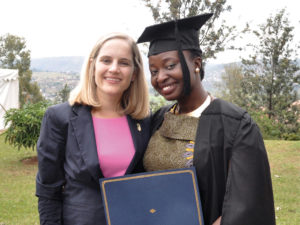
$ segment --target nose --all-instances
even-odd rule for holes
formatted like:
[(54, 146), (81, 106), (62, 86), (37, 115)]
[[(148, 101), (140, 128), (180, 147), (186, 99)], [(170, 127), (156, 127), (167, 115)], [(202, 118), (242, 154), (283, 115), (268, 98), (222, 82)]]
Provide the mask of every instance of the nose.
[(113, 61), (110, 66), (109, 68), (109, 72), (114, 73), (120, 72), (119, 71), (119, 67), (118, 62), (114, 61)]
[(157, 81), (158, 83), (162, 83), (166, 80), (167, 80), (168, 77), (166, 72), (163, 70), (159, 70), (157, 76)]

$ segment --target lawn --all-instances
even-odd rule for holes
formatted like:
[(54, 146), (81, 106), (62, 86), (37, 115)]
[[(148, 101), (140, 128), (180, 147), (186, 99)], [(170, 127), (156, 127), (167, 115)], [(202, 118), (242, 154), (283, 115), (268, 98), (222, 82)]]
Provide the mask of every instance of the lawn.
[(22, 149), (18, 150), (4, 143), (4, 139), (3, 135), (0, 135), (0, 206), (0, 225), (30, 225), (39, 224), (38, 220), (37, 203), (37, 199), (34, 195), (35, 191), (35, 179), (37, 168), (36, 163), (30, 164), (28, 160), (22, 161), (36, 155), (35, 151)]
[[(4, 143), (4, 137), (0, 135), (0, 221), (0, 225), (31, 225), (38, 224), (37, 199), (34, 195), (35, 191), (35, 177), (37, 169), (36, 163), (32, 164), (27, 159), (35, 155), (35, 151), (21, 149), (20, 151)], [(296, 225), (300, 224), (300, 141), (265, 141), (270, 163), (272, 175), (274, 193), (277, 225)]]
[(277, 225), (300, 225), (300, 141), (265, 141), (266, 146), (268, 153), (272, 176), (273, 188), (274, 194), (276, 215), (277, 221)]

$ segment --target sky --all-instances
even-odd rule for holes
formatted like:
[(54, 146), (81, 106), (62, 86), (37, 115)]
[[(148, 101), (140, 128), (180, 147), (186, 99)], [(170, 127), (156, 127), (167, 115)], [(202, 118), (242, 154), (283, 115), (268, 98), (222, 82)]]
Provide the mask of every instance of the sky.
[[(0, 0), (0, 36), (8, 33), (26, 38), (27, 48), (31, 50), (31, 58), (67, 56), (86, 56), (92, 47), (101, 35), (111, 32), (124, 32), (137, 39), (145, 27), (154, 23), (151, 13), (144, 5), (142, 0)], [(264, 23), (271, 14), (274, 15), (281, 9), (285, 7), (290, 19), (291, 23), (295, 28), (294, 32), (295, 36), (294, 40), (300, 41), (300, 16), (299, 14), (300, 2), (296, 0), (254, 0), (250, 1), (236, 0), (227, 0), (227, 3), (232, 6), (231, 12), (226, 12), (222, 17), (228, 24), (243, 28), (246, 22), (250, 22), (252, 27), (258, 24)], [(227, 51), (218, 55), (216, 60), (212, 63), (226, 63), (234, 61), (238, 61), (239, 56), (246, 53), (242, 52), (235, 53)]]

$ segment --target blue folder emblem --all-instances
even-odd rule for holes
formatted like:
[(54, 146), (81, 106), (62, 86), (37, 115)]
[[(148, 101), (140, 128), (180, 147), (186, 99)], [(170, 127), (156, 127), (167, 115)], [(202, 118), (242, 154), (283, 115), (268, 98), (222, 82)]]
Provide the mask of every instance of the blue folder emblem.
[(204, 225), (200, 198), (198, 188), (197, 179), (195, 173), (195, 169), (192, 167), (183, 169), (159, 171), (121, 176), (123, 177), (105, 178), (100, 179), (100, 185), (102, 192), (102, 197), (104, 205), (107, 225)]

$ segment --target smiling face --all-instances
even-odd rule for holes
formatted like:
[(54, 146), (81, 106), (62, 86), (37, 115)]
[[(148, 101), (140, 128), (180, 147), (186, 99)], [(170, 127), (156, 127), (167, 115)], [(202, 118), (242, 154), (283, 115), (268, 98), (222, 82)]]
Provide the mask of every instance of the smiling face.
[(102, 46), (100, 50), (96, 59), (95, 68), (95, 81), (97, 88), (97, 93), (99, 100), (103, 95), (112, 96), (121, 99), (123, 94), (129, 87), (131, 82), (134, 78), (134, 65), (131, 47), (127, 41), (122, 39), (112, 39), (105, 42)]
[[(167, 51), (169, 52), (164, 52), (157, 55), (153, 55), (149, 57), (149, 64), (151, 75), (151, 83), (155, 90), (167, 100), (181, 100), (187, 97), (183, 93), (184, 83), (182, 71), (180, 62), (177, 51)], [(199, 75), (195, 75), (195, 69), (197, 65), (195, 63), (191, 58), (188, 51), (183, 51), (190, 72), (191, 92), (197, 88), (197, 82), (199, 82)]]

